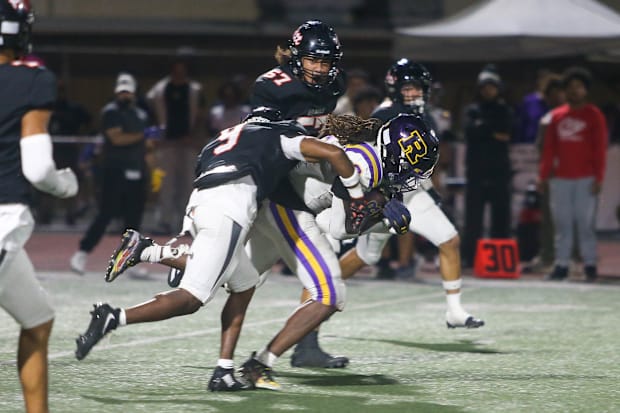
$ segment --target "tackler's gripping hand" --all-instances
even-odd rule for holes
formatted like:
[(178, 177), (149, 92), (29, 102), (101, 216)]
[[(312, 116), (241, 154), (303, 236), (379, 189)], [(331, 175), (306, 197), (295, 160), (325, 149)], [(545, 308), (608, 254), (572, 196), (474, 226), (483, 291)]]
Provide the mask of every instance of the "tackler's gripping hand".
[(365, 225), (366, 220), (370, 218), (367, 199), (362, 198), (355, 198), (348, 201), (348, 205), (345, 222), (345, 229), (348, 234), (360, 234), (362, 229)]
[(401, 235), (407, 233), (411, 222), (411, 215), (408, 209), (402, 202), (395, 198), (392, 198), (387, 202), (383, 208), (383, 220), (385, 224), (390, 230), (390, 232)]

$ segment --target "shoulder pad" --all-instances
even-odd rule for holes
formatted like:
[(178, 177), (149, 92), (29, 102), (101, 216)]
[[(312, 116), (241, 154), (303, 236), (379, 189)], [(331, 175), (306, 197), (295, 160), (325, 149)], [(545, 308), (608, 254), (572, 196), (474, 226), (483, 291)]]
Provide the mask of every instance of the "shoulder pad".
[(277, 87), (280, 87), (289, 83), (294, 82), (295, 78), (280, 67), (277, 67), (266, 72), (259, 76), (256, 82), (257, 84), (261, 83), (268, 84), (272, 84)]
[(294, 136), (301, 135), (309, 135), (308, 131), (300, 124), (294, 120), (283, 120), (285, 121), (274, 122), (271, 124), (280, 126), (284, 128)]
[(11, 62), (12, 67), (13, 66), (25, 67), (30, 68), (45, 69), (45, 67), (42, 62), (34, 61), (15, 60)]
[(385, 106), (381, 107), (381, 106), (374, 111), (371, 116), (372, 117), (380, 119), (384, 123), (390, 120), (398, 115), (399, 113), (398, 109), (390, 103), (389, 106)]
[(374, 146), (365, 142), (358, 143), (345, 145), (345, 152), (360, 174), (360, 181), (366, 190), (378, 186), (383, 178), (382, 162)]

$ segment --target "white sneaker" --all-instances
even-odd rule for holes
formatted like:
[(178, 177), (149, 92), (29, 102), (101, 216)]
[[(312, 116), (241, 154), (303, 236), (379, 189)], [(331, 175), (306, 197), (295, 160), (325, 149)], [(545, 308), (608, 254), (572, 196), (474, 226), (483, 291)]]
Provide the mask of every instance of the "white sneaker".
[(74, 253), (70, 260), (70, 266), (71, 270), (81, 275), (84, 275), (88, 257), (88, 253), (84, 251), (78, 251)]

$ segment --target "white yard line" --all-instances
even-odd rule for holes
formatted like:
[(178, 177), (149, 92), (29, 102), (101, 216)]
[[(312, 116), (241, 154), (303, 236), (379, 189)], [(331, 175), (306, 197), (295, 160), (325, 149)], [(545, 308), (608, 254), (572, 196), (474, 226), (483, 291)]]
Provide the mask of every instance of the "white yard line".
[[(219, 334), (220, 326), (202, 330), (178, 334), (170, 336), (165, 336), (136, 340), (123, 343), (103, 345), (94, 348), (93, 351), (100, 351), (119, 348), (125, 348), (155, 344), (166, 341), (205, 336), (212, 334)], [(413, 296), (406, 296), (399, 298), (395, 298), (359, 305), (351, 306), (349, 311), (353, 312), (360, 311), (397, 304), (404, 302), (421, 301), (428, 299), (435, 299), (439, 296), (444, 296), (443, 291), (428, 294)], [(283, 324), (286, 320), (286, 318), (279, 317), (277, 318), (244, 324), (244, 329), (250, 329), (277, 323)], [(54, 353), (47, 356), (51, 360), (74, 356), (74, 350)], [(7, 361), (1, 361), (0, 365), (15, 365), (17, 360), (9, 360)]]

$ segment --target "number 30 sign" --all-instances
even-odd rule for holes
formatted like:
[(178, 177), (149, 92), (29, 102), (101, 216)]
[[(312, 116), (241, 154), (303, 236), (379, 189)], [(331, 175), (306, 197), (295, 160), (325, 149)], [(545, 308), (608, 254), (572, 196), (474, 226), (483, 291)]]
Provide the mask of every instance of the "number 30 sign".
[(474, 274), (479, 277), (494, 278), (519, 278), (520, 274), (519, 255), (517, 243), (514, 239), (480, 239), (478, 241), (474, 267)]

